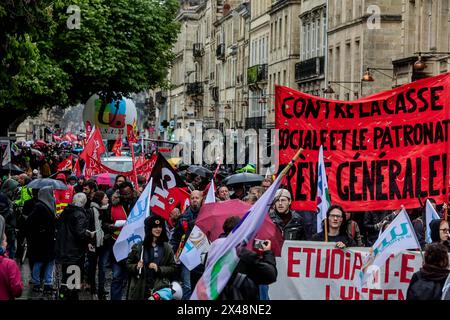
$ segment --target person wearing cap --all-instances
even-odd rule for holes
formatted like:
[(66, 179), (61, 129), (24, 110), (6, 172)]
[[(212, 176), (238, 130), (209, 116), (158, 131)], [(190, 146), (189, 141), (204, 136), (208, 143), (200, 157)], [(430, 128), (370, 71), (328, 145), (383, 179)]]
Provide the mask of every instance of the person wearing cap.
[(61, 173), (57, 174), (56, 179), (62, 182), (67, 186), (67, 190), (65, 190), (55, 189), (54, 191), (56, 202), (56, 216), (59, 217), (63, 211), (72, 201), (74, 193), (74, 189), (72, 185), (68, 185), (66, 179), (66, 177), (64, 173)]
[(304, 223), (302, 217), (296, 212), (290, 209), (291, 204), (292, 200), (290, 192), (286, 189), (280, 189), (275, 193), (274, 204), (274, 210), (270, 213), (270, 217), (274, 223), (280, 230), (285, 240), (306, 240), (306, 237), (304, 227)]
[(166, 233), (165, 220), (159, 216), (155, 215), (146, 218), (144, 222), (145, 236), (143, 241), (134, 245), (128, 256), (126, 263), (127, 268), (130, 278), (130, 284), (127, 296), (129, 300), (147, 300), (151, 297), (153, 293), (163, 288), (167, 288), (171, 286), (171, 279), (177, 271), (173, 250), (169, 244)]

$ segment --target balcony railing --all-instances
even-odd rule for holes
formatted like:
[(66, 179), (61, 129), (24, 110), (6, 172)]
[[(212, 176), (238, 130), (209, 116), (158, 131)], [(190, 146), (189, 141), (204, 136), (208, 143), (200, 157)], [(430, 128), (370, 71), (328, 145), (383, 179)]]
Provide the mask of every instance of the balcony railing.
[(260, 129), (265, 128), (266, 122), (266, 117), (264, 116), (260, 116), (262, 117), (250, 117), (245, 119), (245, 129)]
[(325, 57), (321, 56), (322, 57), (317, 57), (306, 60), (296, 63), (295, 68), (295, 81), (301, 81), (307, 79), (324, 75), (324, 71)]
[(225, 58), (225, 45), (226, 44), (222, 43), (218, 45), (216, 49), (216, 57), (220, 60), (224, 60)]
[(194, 43), (193, 46), (193, 56), (196, 58), (202, 57), (204, 55), (205, 51), (203, 43)]
[(203, 83), (201, 82), (194, 82), (192, 83), (187, 83), (187, 88), (186, 93), (189, 95), (202, 95), (203, 93)]
[(249, 84), (260, 82), (267, 81), (268, 77), (268, 65), (266, 64), (262, 64), (260, 65), (256, 65), (249, 68), (248, 67), (247, 76), (247, 80)]

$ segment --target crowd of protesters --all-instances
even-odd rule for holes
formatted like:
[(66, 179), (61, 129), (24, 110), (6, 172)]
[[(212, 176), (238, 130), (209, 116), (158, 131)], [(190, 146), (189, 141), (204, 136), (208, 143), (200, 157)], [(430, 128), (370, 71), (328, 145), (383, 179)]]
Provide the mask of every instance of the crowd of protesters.
[[(203, 272), (207, 257), (201, 265), (191, 271), (177, 259), (180, 243), (189, 237), (204, 201), (209, 179), (178, 169), (190, 190), (190, 205), (183, 213), (176, 207), (170, 214), (170, 224), (158, 216), (150, 216), (145, 221), (145, 239), (134, 246), (127, 259), (116, 261), (112, 249), (129, 214), (146, 184), (141, 176), (137, 187), (123, 175), (117, 175), (114, 186), (99, 185), (95, 180), (73, 175), (68, 172), (57, 172), (54, 164), (61, 160), (62, 151), (51, 146), (41, 147), (43, 158), (38, 153), (19, 165), (26, 171), (19, 175), (10, 175), (3, 178), (0, 189), (0, 299), (11, 299), (21, 296), (24, 286), (17, 264), (26, 264), (30, 267), (32, 294), (53, 296), (58, 292), (58, 299), (78, 300), (81, 289), (89, 293), (92, 299), (110, 300), (134, 299), (138, 300), (154, 298), (154, 293), (176, 281), (181, 284), (183, 299), (189, 299), (196, 284)], [(361, 246), (372, 246), (381, 231), (386, 228), (398, 212), (387, 211), (349, 212), (337, 205), (332, 205), (327, 212), (327, 231), (316, 232), (316, 212), (291, 210), (292, 197), (288, 189), (282, 187), (276, 193), (269, 215), (284, 240), (334, 241), (338, 248)], [(244, 250), (239, 253), (240, 262), (219, 299), (230, 299), (261, 300), (268, 299), (268, 285), (276, 281), (277, 271), (271, 241), (266, 238), (260, 249), (255, 251)], [(424, 209), (409, 210), (417, 236), (425, 253), (425, 264), (419, 273), (415, 274), (408, 295), (410, 299), (420, 298), (421, 288), (430, 282), (442, 289), (448, 272), (448, 261), (443, 258), (443, 249), (449, 250), (449, 223), (442, 218), (446, 205), (436, 206), (436, 201), (429, 199), (441, 215), (441, 219), (433, 221), (430, 226), (433, 246), (427, 245), (425, 241)], [(232, 189), (222, 183), (218, 174), (216, 194), (216, 202), (238, 199), (253, 205), (272, 184), (272, 178), (266, 178), (257, 186), (235, 185)], [(32, 190), (26, 186), (34, 179), (51, 176), (67, 185), (67, 190), (53, 190), (50, 186)], [(211, 244), (210, 253), (239, 222), (240, 218), (231, 216), (224, 223), (222, 236)], [(70, 285), (70, 275), (78, 271), (83, 283), (80, 287)], [(56, 281), (56, 266), (61, 268), (61, 282)], [(111, 268), (110, 291), (105, 285)], [(430, 299), (438, 296), (434, 291), (426, 295)], [(42, 158), (36, 162), (35, 156)]]

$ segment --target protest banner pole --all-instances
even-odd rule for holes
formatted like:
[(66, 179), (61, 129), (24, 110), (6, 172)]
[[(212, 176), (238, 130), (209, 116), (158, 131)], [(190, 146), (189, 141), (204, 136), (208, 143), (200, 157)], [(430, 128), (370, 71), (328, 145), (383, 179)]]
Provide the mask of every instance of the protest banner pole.
[[(143, 260), (144, 246), (142, 245), (141, 255), (140, 257), (140, 261), (144, 261)], [(142, 270), (142, 268), (139, 268), (139, 272), (137, 277), (139, 280)]]
[(327, 222), (328, 218), (326, 217), (325, 216), (324, 223), (324, 228), (325, 242), (328, 242), (328, 220)]
[(447, 221), (448, 215), (448, 206), (445, 202), (443, 203), (447, 205), (445, 205), (444, 214), (444, 220)]

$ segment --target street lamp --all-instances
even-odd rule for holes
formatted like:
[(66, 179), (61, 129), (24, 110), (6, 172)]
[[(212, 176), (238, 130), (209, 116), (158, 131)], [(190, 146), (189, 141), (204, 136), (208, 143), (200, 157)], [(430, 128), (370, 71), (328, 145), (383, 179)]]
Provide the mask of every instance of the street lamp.
[(396, 78), (385, 73), (380, 70), (389, 71), (393, 71), (393, 69), (389, 68), (376, 68), (368, 67), (366, 70), (366, 71), (361, 79), (362, 82), (371, 82), (375, 81), (371, 72), (371, 71), (375, 71), (389, 78), (393, 81), (397, 79)]
[(432, 57), (436, 55), (450, 55), (450, 52), (444, 52), (431, 51), (427, 52), (417, 52), (413, 54), (418, 54), (418, 60), (414, 63), (413, 68), (414, 70), (419, 71), (424, 70), (426, 67), (427, 69), (427, 65), (422, 59), (422, 54), (426, 54), (431, 56), (429, 57)]
[(323, 89), (323, 93), (326, 94), (331, 94), (335, 93), (335, 92), (331, 86), (330, 84), (336, 84), (341, 87), (351, 92), (356, 96), (354, 97), (359, 97), (359, 95), (358, 91), (354, 91), (351, 89), (346, 87), (341, 83), (359, 84), (362, 85), (362, 82), (360, 81), (328, 81), (328, 85), (326, 89)]

